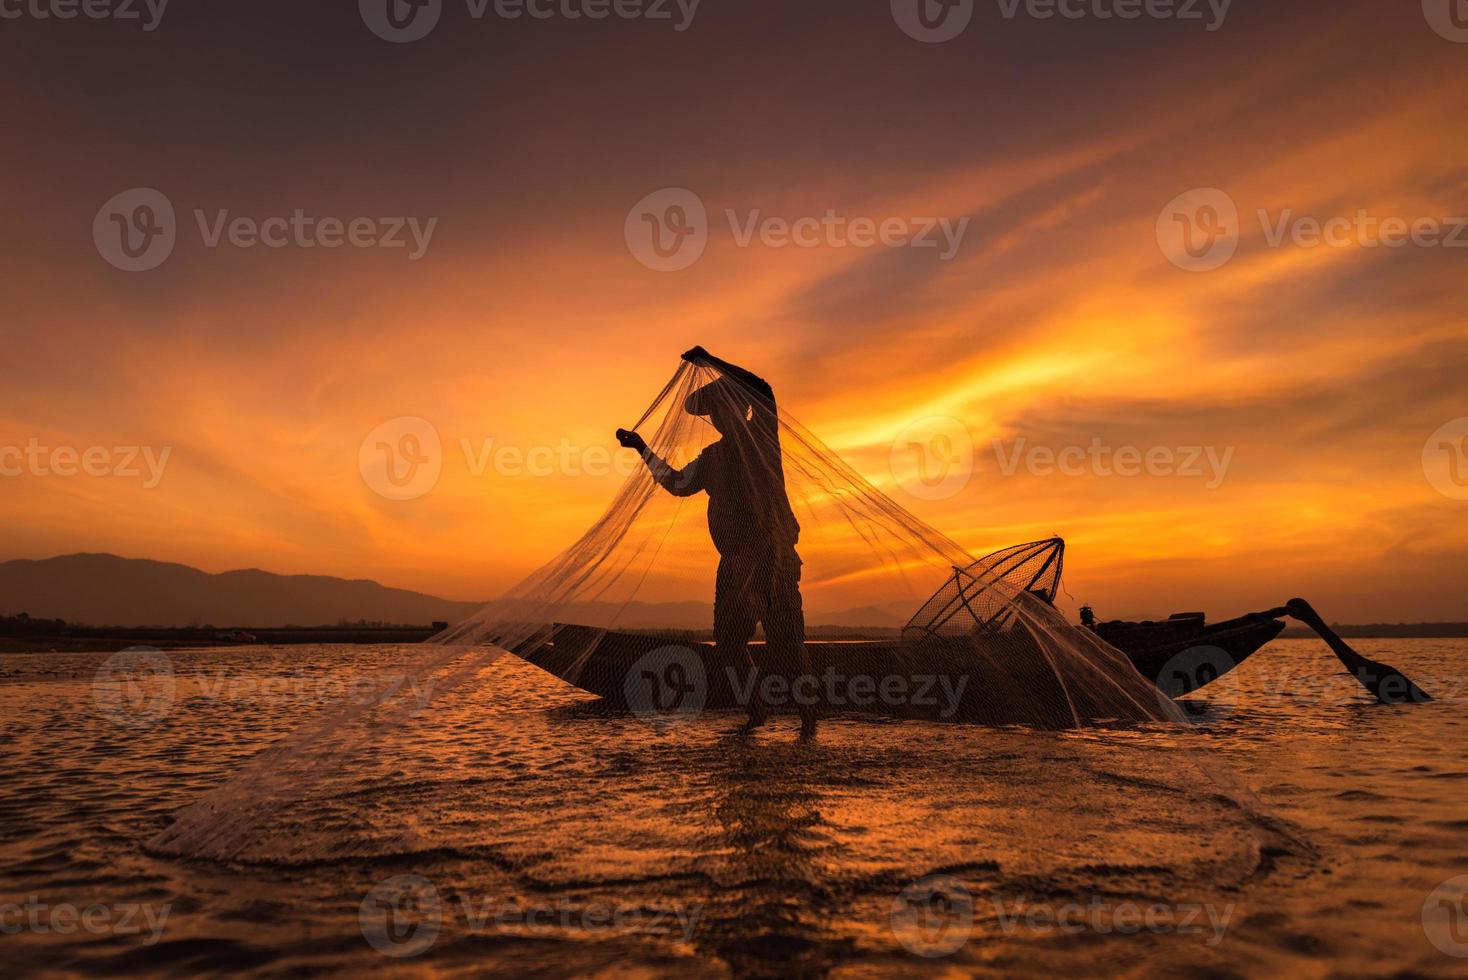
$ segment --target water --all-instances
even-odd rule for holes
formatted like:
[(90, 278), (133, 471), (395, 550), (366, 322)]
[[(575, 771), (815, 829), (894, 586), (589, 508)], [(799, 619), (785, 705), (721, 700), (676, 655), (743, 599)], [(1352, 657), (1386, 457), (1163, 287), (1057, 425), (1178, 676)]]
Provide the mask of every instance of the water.
[(0, 775), (0, 925), (7, 972), (168, 974), (241, 970), (266, 975), (368, 970), (517, 975), (925, 975), (943, 969), (990, 976), (1070, 975), (1468, 974), (1468, 920), (1422, 918), (1437, 886), (1468, 871), (1468, 767), (1462, 699), (1468, 640), (1359, 641), (1360, 652), (1400, 667), (1440, 700), (1395, 710), (1374, 705), (1316, 641), (1278, 641), (1196, 698), (1194, 735), (1130, 730), (1066, 735), (850, 718), (827, 721), (815, 745), (795, 744), (793, 722), (779, 721), (750, 744), (722, 735), (738, 718), (716, 715), (667, 729), (587, 710), (585, 696), (513, 659), (493, 665), (488, 683), (452, 696), (308, 788), (261, 833), (247, 864), (161, 856), (144, 847), (178, 809), (224, 781), (257, 752), (350, 692), (352, 680), (383, 664), (410, 661), (414, 648), (234, 648), (169, 654), (171, 699), (128, 698), (107, 680), (107, 653), (0, 657), (0, 737), (9, 763)]

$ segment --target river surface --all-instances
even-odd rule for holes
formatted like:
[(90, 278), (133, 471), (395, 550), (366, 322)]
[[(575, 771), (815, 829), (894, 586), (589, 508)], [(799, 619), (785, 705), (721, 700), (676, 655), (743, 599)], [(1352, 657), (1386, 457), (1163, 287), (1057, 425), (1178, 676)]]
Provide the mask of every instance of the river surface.
[(0, 927), (1, 973), (20, 975), (249, 973), (268, 976), (345, 972), (541, 976), (1051, 976), (1468, 975), (1468, 806), (1468, 727), (1464, 714), (1468, 640), (1354, 640), (1361, 653), (1400, 667), (1438, 700), (1395, 709), (1374, 705), (1317, 641), (1279, 640), (1191, 700), (1192, 726), (1060, 734), (850, 717), (827, 720), (814, 744), (797, 744), (790, 719), (745, 742), (726, 734), (738, 717), (710, 713), (669, 726), (589, 710), (587, 696), (512, 658), (311, 780), (235, 860), (162, 853), (148, 843), (188, 804), (229, 781), (255, 755), (350, 694), (355, 677), (419, 655), (412, 647), (229, 648), (160, 654), (165, 693), (118, 687), (109, 653), (0, 656)]

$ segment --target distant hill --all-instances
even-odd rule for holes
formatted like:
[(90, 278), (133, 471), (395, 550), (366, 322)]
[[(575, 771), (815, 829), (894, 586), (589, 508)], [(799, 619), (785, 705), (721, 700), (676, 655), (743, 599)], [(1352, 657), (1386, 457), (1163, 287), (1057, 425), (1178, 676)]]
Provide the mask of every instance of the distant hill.
[[(453, 601), (403, 589), (389, 588), (371, 580), (312, 575), (281, 575), (256, 569), (210, 573), (185, 565), (104, 554), (76, 554), (40, 560), (14, 560), (0, 563), (0, 616), (27, 614), (36, 619), (61, 619), (69, 623), (119, 627), (212, 625), (218, 627), (318, 626), (361, 621), (425, 626), (435, 621), (457, 622), (479, 610), (484, 603)], [(656, 603), (581, 603), (564, 610), (561, 619), (592, 625), (614, 625), (626, 629), (710, 630), (713, 606), (704, 600)], [(827, 614), (810, 613), (810, 625), (897, 628), (907, 619), (901, 608), (866, 607)]]
[(310, 575), (280, 575), (255, 569), (210, 574), (185, 565), (104, 554), (76, 554), (41, 560), (16, 560), (0, 563), (0, 616), (25, 612), (33, 617), (104, 626), (183, 626), (195, 623), (221, 627), (248, 626), (320, 625), (359, 620), (414, 624), (459, 620), (479, 609), (480, 603), (450, 601), (411, 591), (385, 587), (373, 581)]

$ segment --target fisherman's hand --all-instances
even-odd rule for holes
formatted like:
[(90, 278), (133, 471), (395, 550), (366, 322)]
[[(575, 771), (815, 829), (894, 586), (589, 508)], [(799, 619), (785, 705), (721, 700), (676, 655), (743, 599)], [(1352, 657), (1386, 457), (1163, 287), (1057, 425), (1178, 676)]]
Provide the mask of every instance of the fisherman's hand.
[(708, 352), (701, 346), (696, 346), (682, 354), (682, 359), (694, 365), (699, 366), (706, 364), (710, 358)]
[(619, 428), (616, 431), (616, 437), (620, 445), (625, 448), (631, 448), (641, 453), (646, 451), (646, 443), (642, 436), (634, 431)]

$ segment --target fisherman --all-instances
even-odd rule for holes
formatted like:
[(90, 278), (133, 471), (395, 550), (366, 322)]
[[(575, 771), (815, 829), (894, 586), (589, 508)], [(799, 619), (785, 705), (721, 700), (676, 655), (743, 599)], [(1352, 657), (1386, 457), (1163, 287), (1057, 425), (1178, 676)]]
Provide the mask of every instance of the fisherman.
[[(684, 402), (687, 413), (708, 418), (721, 437), (684, 468), (677, 469), (651, 451), (638, 433), (623, 429), (616, 431), (620, 445), (639, 451), (658, 485), (677, 497), (708, 493), (707, 520), (712, 541), (720, 556), (714, 600), (714, 636), (722, 663), (746, 662), (752, 672), (747, 720), (741, 731), (746, 735), (764, 724), (767, 713), (759, 667), (748, 648), (758, 624), (764, 626), (767, 664), (776, 671), (810, 675), (800, 590), (801, 561), (795, 549), (800, 529), (785, 490), (775, 399), (770, 384), (747, 370), (710, 355), (700, 346), (682, 355), (692, 365), (719, 371), (721, 376), (691, 393)], [(802, 740), (815, 737), (817, 718), (816, 705), (798, 697)]]

